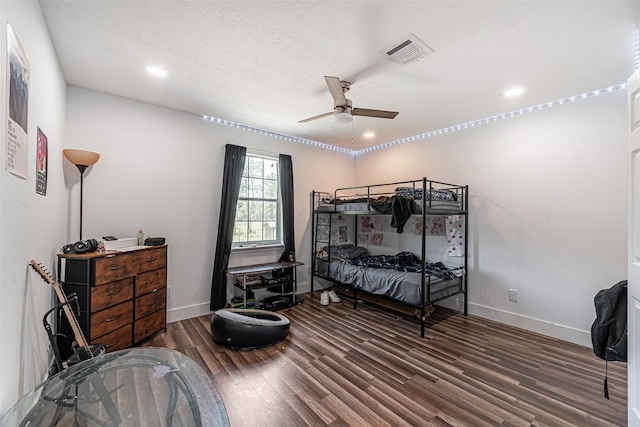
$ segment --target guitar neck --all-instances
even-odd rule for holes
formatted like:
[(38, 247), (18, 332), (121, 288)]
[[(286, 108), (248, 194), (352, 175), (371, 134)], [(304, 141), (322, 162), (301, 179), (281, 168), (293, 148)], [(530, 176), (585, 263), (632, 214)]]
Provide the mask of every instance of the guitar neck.
[(63, 304), (62, 307), (68, 321), (73, 331), (75, 339), (79, 346), (83, 348), (87, 353), (89, 358), (93, 356), (89, 345), (80, 327), (76, 317), (69, 305), (69, 301), (60, 284), (51, 278), (47, 272), (37, 263), (33, 260), (31, 260), (31, 266), (42, 278), (54, 288), (59, 301)]

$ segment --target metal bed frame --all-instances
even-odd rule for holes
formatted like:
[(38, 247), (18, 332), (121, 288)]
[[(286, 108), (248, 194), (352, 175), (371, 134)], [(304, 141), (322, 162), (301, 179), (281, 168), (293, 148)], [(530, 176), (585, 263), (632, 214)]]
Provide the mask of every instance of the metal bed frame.
[[(379, 213), (371, 202), (375, 197), (395, 195), (395, 188), (400, 186), (411, 188), (410, 193), (415, 196), (422, 189), (421, 207), (422, 223), (426, 224), (427, 216), (438, 215), (464, 215), (464, 259), (462, 267), (453, 267), (450, 271), (463, 269), (460, 278), (460, 290), (456, 293), (432, 300), (431, 295), (432, 274), (421, 274), (421, 286), (420, 303), (417, 307), (420, 311), (421, 337), (425, 336), (426, 306), (459, 294), (463, 294), (463, 314), (467, 316), (467, 272), (468, 226), (468, 186), (451, 184), (444, 182), (429, 180), (424, 176), (422, 179), (380, 184), (340, 188), (335, 190), (332, 198), (334, 205), (340, 200), (347, 201), (357, 200), (361, 203), (367, 203), (367, 210), (318, 210), (324, 200), (331, 199), (331, 193), (312, 191), (313, 212), (312, 217), (312, 243), (311, 292), (314, 292), (314, 276), (353, 289), (353, 307), (357, 308), (357, 291), (368, 293), (353, 286), (344, 284), (330, 277), (329, 265), (328, 263), (326, 275), (318, 273), (317, 258), (317, 243), (325, 243), (328, 247), (327, 256), (329, 264), (331, 260), (331, 215), (340, 215), (353, 216), (353, 223), (357, 230), (357, 216), (362, 215), (390, 215)], [(456, 202), (444, 205), (436, 204), (428, 195), (435, 191), (444, 191), (451, 192), (456, 195)], [(329, 214), (329, 229), (327, 241), (318, 241), (318, 214)], [(427, 227), (423, 225), (421, 239), (421, 253), (422, 271), (426, 271), (427, 235)], [(397, 301), (392, 298), (385, 296), (388, 300)]]

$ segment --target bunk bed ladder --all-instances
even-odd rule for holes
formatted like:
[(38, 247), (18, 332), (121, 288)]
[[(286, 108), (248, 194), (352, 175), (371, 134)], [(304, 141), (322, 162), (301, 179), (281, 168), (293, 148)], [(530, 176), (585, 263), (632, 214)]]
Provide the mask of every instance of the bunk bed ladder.
[(463, 263), (464, 269), (464, 273), (462, 277), (461, 276), (463, 291), (463, 299), (464, 315), (467, 316), (468, 310), (468, 290), (467, 286), (468, 282), (467, 280), (468, 268), (468, 225), (469, 221), (468, 214), (468, 185), (463, 186), (463, 206), (465, 215), (464, 228), (464, 259)]
[(425, 319), (426, 315), (425, 310), (425, 301), (430, 301), (430, 295), (425, 296), (425, 291), (430, 294), (430, 282), (428, 289), (426, 286), (426, 232), (427, 229), (426, 224), (426, 202), (428, 191), (426, 187), (427, 183), (426, 177), (422, 177), (422, 188), (424, 196), (422, 198), (422, 222), (423, 226), (422, 228), (421, 255), (422, 265), (420, 307), (420, 320), (421, 338), (424, 338), (425, 334)]
[(317, 228), (317, 217), (316, 203), (317, 205), (316, 196), (316, 191), (312, 191), (311, 205), (312, 219), (312, 228), (311, 226), (312, 234), (311, 243), (312, 247), (311, 252), (311, 265), (310, 286), (310, 290), (313, 298), (314, 284), (314, 277), (316, 269), (316, 259), (317, 255), (316, 250)]
[[(312, 248), (311, 252), (312, 256), (311, 268), (310, 287), (311, 295), (314, 291), (314, 278), (317, 272), (317, 250), (316, 246), (318, 242), (318, 229), (322, 226), (328, 226), (328, 242), (324, 242), (327, 246), (327, 279), (329, 275), (329, 264), (331, 256), (331, 229), (332, 223), (331, 216), (332, 212), (321, 212), (317, 209), (320, 203), (319, 203), (323, 195), (327, 196), (331, 193), (312, 191), (312, 205), (311, 209), (312, 213), (312, 237), (311, 242)], [(319, 223), (318, 216), (326, 214), (329, 219), (327, 225), (322, 225)], [(325, 278), (325, 275), (319, 274), (319, 277)]]

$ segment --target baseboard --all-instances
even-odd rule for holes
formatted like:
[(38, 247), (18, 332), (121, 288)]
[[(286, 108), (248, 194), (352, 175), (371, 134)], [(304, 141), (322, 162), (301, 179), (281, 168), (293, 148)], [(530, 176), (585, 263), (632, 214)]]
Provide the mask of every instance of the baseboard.
[(188, 306), (175, 308), (174, 308), (167, 311), (167, 323), (171, 323), (212, 313), (212, 312), (209, 308), (209, 302)]
[[(321, 291), (325, 289), (330, 289), (336, 284), (318, 277), (314, 278), (314, 291)], [(297, 283), (297, 294), (309, 293), (311, 290), (311, 283), (312, 282), (308, 281), (304, 283)]]
[[(503, 310), (471, 302), (468, 302), (468, 313), (477, 316), (524, 329), (569, 342), (588, 347), (592, 346), (591, 342), (590, 331), (581, 330), (570, 326), (560, 324), (545, 320)], [(443, 306), (458, 310), (462, 310), (462, 299), (455, 298), (444, 302)]]
[[(468, 302), (468, 313), (474, 315), (538, 333), (548, 336), (588, 347), (592, 347), (590, 331), (581, 330), (570, 326), (560, 324), (545, 320), (503, 310), (471, 302)], [(463, 306), (462, 298), (458, 295), (457, 297), (449, 299), (437, 304), (457, 310), (462, 310)], [(310, 291), (310, 282), (298, 284), (298, 293), (306, 293)], [(316, 289), (322, 289), (321, 283), (316, 283)]]
[[(171, 323), (213, 313), (209, 308), (209, 302), (170, 309), (167, 312), (167, 323)], [(310, 290), (310, 282), (299, 284), (296, 294), (308, 293)]]
[(310, 282), (305, 282), (307, 283), (298, 283), (297, 286), (297, 294), (309, 293), (311, 288)]
[[(474, 315), (531, 331), (587, 347), (592, 347), (590, 332), (544, 320), (486, 306), (468, 301), (468, 313)], [(168, 310), (167, 317), (167, 324), (212, 313), (207, 302)], [(457, 310), (462, 310), (462, 298), (455, 297), (438, 304)], [(310, 292), (310, 282), (297, 284), (297, 294), (302, 294)]]

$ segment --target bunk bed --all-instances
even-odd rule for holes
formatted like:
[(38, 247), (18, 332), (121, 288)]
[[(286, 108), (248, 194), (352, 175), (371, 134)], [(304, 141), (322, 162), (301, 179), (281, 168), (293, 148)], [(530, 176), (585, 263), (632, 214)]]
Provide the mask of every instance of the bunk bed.
[[(423, 338), (428, 307), (441, 300), (463, 294), (463, 314), (467, 315), (467, 276), (468, 186), (451, 184), (422, 178), (417, 180), (336, 189), (333, 193), (312, 191), (313, 206), (312, 223), (313, 236), (311, 290), (314, 291), (314, 279), (326, 280), (353, 292), (354, 310), (357, 306), (359, 292), (380, 296), (418, 309)], [(380, 245), (385, 234), (390, 234), (394, 253), (373, 253), (391, 249), (388, 245)], [(391, 234), (404, 235), (397, 238)]]

